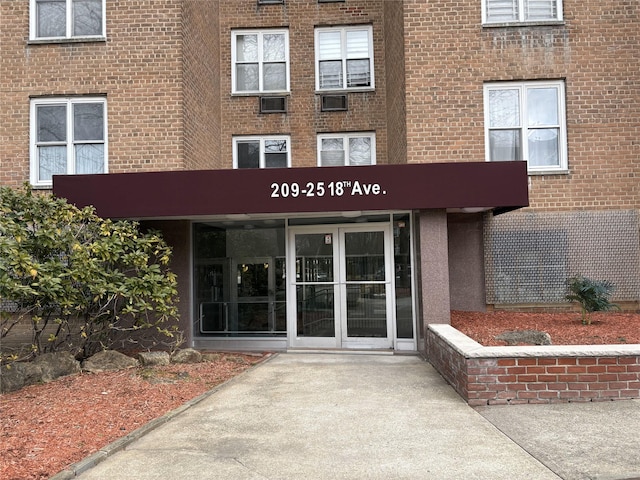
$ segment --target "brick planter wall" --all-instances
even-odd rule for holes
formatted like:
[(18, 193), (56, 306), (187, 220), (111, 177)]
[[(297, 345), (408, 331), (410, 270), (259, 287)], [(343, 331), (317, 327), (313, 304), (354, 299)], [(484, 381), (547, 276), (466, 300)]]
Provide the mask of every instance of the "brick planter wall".
[(498, 404), (582, 402), (640, 398), (640, 345), (546, 346), (484, 347), (449, 325), (441, 324), (430, 324), (427, 335), (427, 352), (429, 360), (439, 372), (471, 406)]

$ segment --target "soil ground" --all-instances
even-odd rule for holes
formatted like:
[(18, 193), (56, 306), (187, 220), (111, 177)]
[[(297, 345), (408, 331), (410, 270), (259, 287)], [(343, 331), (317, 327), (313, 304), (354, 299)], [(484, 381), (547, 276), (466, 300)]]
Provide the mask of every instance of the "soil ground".
[(494, 312), (470, 312), (452, 311), (451, 316), (451, 325), (484, 346), (501, 346), (507, 343), (495, 339), (495, 336), (506, 331), (519, 330), (537, 330), (546, 332), (551, 336), (552, 344), (559, 345), (625, 344), (640, 344), (640, 314), (634, 313), (592, 313), (592, 325), (582, 325), (580, 312), (552, 313), (529, 313), (498, 311)]

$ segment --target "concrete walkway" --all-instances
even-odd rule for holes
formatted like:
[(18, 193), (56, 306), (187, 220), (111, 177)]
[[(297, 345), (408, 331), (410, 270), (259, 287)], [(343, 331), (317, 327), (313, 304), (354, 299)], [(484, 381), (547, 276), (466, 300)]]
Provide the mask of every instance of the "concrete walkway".
[[(80, 479), (260, 479), (509, 479), (615, 479), (640, 476), (638, 436), (640, 405), (634, 401), (606, 403), (623, 407), (618, 414), (634, 417), (633, 430), (626, 439), (631, 446), (614, 476), (594, 470), (593, 476), (570, 476), (581, 468), (578, 458), (564, 463), (561, 458), (572, 455), (562, 437), (554, 437), (561, 413), (543, 421), (547, 412), (559, 412), (563, 406), (515, 406), (480, 409), (482, 414), (468, 406), (423, 359), (414, 356), (326, 354), (282, 354), (234, 379), (201, 401), (79, 475)], [(598, 441), (593, 450), (581, 452), (581, 458), (594, 458), (614, 440), (602, 437), (600, 426), (583, 425), (582, 435)], [(570, 420), (572, 424), (592, 420), (591, 405), (578, 404)], [(537, 452), (537, 446), (550, 447), (550, 451)]]

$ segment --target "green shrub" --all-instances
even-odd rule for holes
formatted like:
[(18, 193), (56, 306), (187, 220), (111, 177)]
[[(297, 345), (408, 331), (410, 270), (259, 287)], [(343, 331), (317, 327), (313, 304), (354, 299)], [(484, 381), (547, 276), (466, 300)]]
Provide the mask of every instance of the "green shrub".
[(568, 279), (567, 284), (570, 292), (565, 298), (572, 302), (578, 302), (581, 308), (582, 322), (584, 325), (591, 324), (591, 312), (606, 311), (613, 309), (619, 309), (618, 305), (611, 303), (609, 299), (615, 287), (611, 282), (604, 280), (597, 281), (578, 275)]
[(32, 335), (31, 357), (48, 351), (69, 350), (80, 360), (110, 346), (116, 334), (131, 336), (131, 332), (149, 329), (163, 337), (173, 338), (177, 328), (177, 279), (169, 268), (171, 249), (156, 232), (143, 233), (136, 222), (106, 220), (98, 217), (90, 207), (80, 209), (48, 194), (33, 192), (26, 184), (22, 190), (0, 187), (0, 342), (18, 324), (29, 323)]

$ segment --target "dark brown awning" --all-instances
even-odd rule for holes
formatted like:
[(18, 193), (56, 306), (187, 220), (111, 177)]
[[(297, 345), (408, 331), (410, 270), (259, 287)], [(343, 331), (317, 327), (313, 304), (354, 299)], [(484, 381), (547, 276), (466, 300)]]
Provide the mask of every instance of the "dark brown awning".
[(470, 163), (454, 163), (270, 169), (176, 171), (110, 174), (54, 176), (53, 189), (55, 195), (79, 206), (94, 205), (99, 216), (115, 218), (173, 218), (228, 214), (291, 213), (354, 211), (437, 209), (453, 209), (468, 210), (493, 209), (497, 212), (528, 206), (528, 190), (526, 162), (474, 162)]

